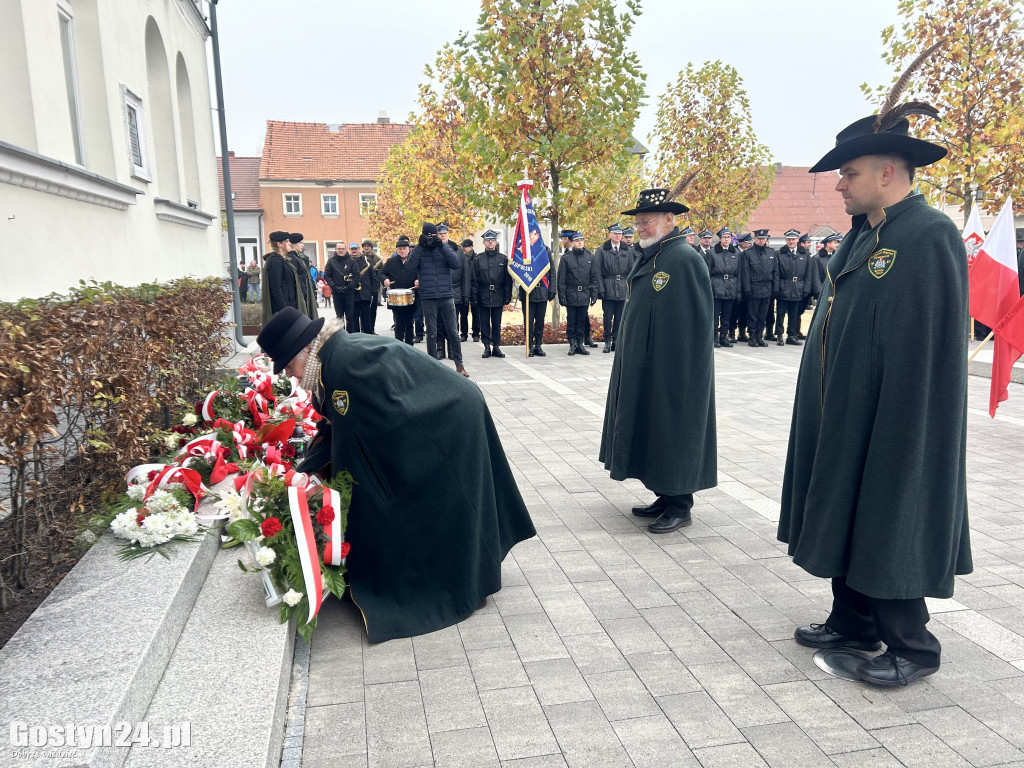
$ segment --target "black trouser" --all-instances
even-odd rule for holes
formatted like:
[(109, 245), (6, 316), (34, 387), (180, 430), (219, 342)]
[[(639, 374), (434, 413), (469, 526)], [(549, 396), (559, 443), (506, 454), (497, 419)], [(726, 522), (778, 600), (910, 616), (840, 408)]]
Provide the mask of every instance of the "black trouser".
[[(527, 343), (530, 348), (535, 348), (542, 345), (546, 311), (546, 303), (542, 302), (529, 302), (529, 327), (527, 330)], [(524, 320), (524, 325), (526, 321), (526, 312), (527, 302), (523, 302)]]
[(367, 301), (357, 300), (354, 302), (355, 308), (355, 331), (369, 334), (374, 332), (374, 326), (372, 318), (372, 301)]
[(776, 310), (776, 299), (771, 297), (768, 301), (765, 317), (765, 321), (762, 330), (767, 329), (770, 333), (775, 326)]
[(480, 330), (481, 338), (485, 348), (501, 346), (501, 321), (503, 306), (499, 306), (493, 307), (480, 306), (481, 316), (481, 326)]
[[(460, 334), (462, 338), (468, 338), (469, 332), (469, 317), (470, 305), (466, 303), (456, 305)], [(479, 323), (478, 318), (474, 316), (474, 324), (477, 334)]]
[(787, 331), (787, 335), (794, 338), (799, 334), (799, 330), (803, 301), (802, 299), (793, 301), (778, 299), (778, 314), (775, 327), (775, 331), (776, 335), (781, 337), (783, 330), (783, 325), (788, 317)]
[(991, 331), (992, 329), (984, 325), (975, 319), (973, 322), (974, 330), (974, 340), (984, 340)]
[(756, 334), (764, 332), (765, 327), (769, 298), (751, 298), (747, 299), (748, 313), (748, 332)]
[(604, 339), (606, 343), (614, 341), (616, 333), (620, 326), (625, 300), (618, 300), (602, 299)]
[(732, 315), (730, 322), (730, 332), (740, 328), (740, 336), (744, 335), (748, 328), (748, 308), (746, 299), (734, 300)]
[(482, 313), (481, 306), (476, 303), (471, 303), (470, 308), (472, 317), (471, 322), (471, 332), (474, 337), (479, 337), (481, 329), (481, 320), (480, 320)]
[(940, 641), (925, 627), (930, 618), (924, 598), (900, 599), (883, 599), (870, 597), (854, 590), (847, 585), (845, 578), (837, 577), (832, 579), (833, 609), (827, 621), (828, 626), (839, 634), (855, 639), (871, 641), (880, 640), (886, 644), (888, 650), (914, 663), (925, 666), (939, 666), (941, 653)]
[(337, 318), (345, 318), (347, 329), (351, 331), (350, 327), (354, 319), (354, 297), (351, 292), (347, 293), (333, 292), (332, 297)]
[(370, 324), (371, 332), (375, 332), (375, 328), (378, 308), (380, 301), (379, 290), (373, 293), (373, 297), (370, 303), (371, 304), (370, 311)]
[(455, 310), (454, 302), (452, 297), (438, 299), (422, 299), (427, 335), (427, 353), (436, 358), (438, 337), (441, 338), (442, 348), (446, 337), (451, 350), (452, 358), (457, 365), (462, 365), (461, 343), (456, 331)]
[(416, 338), (422, 340), (425, 334), (422, 302), (417, 294), (416, 296), (414, 306), (413, 319), (415, 326)]
[(567, 306), (566, 336), (570, 343), (574, 341), (582, 342), (585, 338), (586, 329), (589, 325), (588, 310), (587, 304), (582, 306)]
[(394, 317), (395, 333), (396, 338), (408, 344), (413, 345), (413, 317), (415, 309), (414, 306), (405, 305), (407, 306), (396, 306), (392, 307)]
[(714, 298), (714, 327), (720, 336), (727, 336), (730, 328), (734, 299), (724, 299)]

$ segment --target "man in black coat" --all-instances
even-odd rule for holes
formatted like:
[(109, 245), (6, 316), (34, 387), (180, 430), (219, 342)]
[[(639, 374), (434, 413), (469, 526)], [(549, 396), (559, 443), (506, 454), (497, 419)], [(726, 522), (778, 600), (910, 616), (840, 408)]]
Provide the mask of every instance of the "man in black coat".
[(585, 327), (589, 326), (588, 308), (595, 304), (600, 294), (601, 285), (597, 262), (592, 253), (584, 247), (584, 235), (577, 231), (572, 236), (572, 248), (561, 257), (557, 277), (557, 291), (560, 305), (567, 308), (566, 333), (569, 344), (569, 355), (579, 354), (590, 355), (584, 347)]
[(748, 347), (767, 346), (763, 338), (769, 301), (776, 292), (778, 283), (777, 266), (777, 252), (768, 246), (768, 229), (760, 229), (753, 232), (754, 245), (741, 254), (740, 270), (743, 295), (746, 299), (748, 308)]
[(484, 347), (483, 358), (496, 357), (502, 358), (506, 355), (501, 350), (501, 320), (504, 305), (511, 302), (512, 292), (512, 279), (507, 270), (508, 258), (497, 249), (497, 232), (488, 229), (483, 235), (484, 251), (477, 256), (471, 272), (471, 280), (472, 292), (481, 311), (481, 337)]
[(372, 289), (372, 297), (370, 309), (371, 315), (371, 321), (370, 325), (371, 329), (375, 329), (377, 313), (377, 310), (381, 302), (380, 294), (382, 287), (382, 283), (381, 270), (383, 266), (383, 262), (379, 255), (375, 252), (375, 247), (373, 241), (368, 238), (364, 238), (361, 243), (361, 253), (370, 265), (373, 276)]
[[(800, 318), (806, 299), (816, 287), (817, 275), (811, 260), (810, 252), (796, 242), (792, 248), (787, 237), (787, 244), (780, 249), (777, 260), (778, 268), (778, 310), (775, 331), (778, 345), (799, 345)], [(783, 330), (784, 320), (788, 322), (785, 341), (783, 337)]]
[(554, 300), (557, 296), (555, 284), (555, 274), (549, 270), (547, 274), (537, 282), (532, 291), (528, 295), (520, 285), (518, 295), (524, 314), (524, 327), (527, 322), (527, 303), (529, 303), (529, 326), (526, 330), (526, 342), (529, 346), (528, 356), (547, 356), (542, 347), (547, 303)]
[(368, 256), (365, 248), (361, 248), (354, 258), (355, 275), (354, 284), (354, 313), (356, 322), (355, 330), (363, 333), (374, 334), (373, 308), (376, 304), (379, 282), (379, 273), (371, 260), (373, 258), (372, 249)]
[(460, 333), (460, 341), (467, 341), (471, 331), (473, 342), (479, 341), (480, 325), (480, 310), (473, 295), (471, 280), (473, 265), (477, 257), (472, 239), (467, 238), (462, 241), (460, 255), (462, 262), (461, 282), (456, 291), (455, 277), (453, 272), (453, 291), (456, 295), (456, 307), (459, 315)]
[(732, 343), (729, 338), (729, 328), (732, 316), (733, 304), (740, 297), (739, 254), (732, 244), (732, 232), (724, 226), (717, 234), (719, 241), (705, 258), (709, 271), (714, 300), (714, 318), (713, 333), (717, 333), (713, 347), (731, 347)]
[[(740, 274), (739, 295), (733, 304), (733, 309), (729, 329), (729, 341), (748, 342), (748, 310), (746, 297), (742, 289), (742, 274)], [(754, 245), (751, 233), (747, 232), (738, 237), (736, 243), (738, 259), (742, 273), (743, 253)]]
[[(386, 289), (415, 289), (417, 282), (417, 277), (415, 265), (410, 263), (409, 259), (411, 247), (408, 237), (402, 235), (396, 243), (396, 252), (385, 263), (382, 272)], [(392, 309), (395, 323), (395, 337), (410, 345), (414, 344), (413, 327), (413, 316), (415, 308), (414, 304), (407, 305), (392, 305)]]
[[(462, 358), (460, 341), (458, 337), (451, 274), (452, 270), (461, 269), (461, 260), (454, 250), (439, 236), (438, 227), (428, 222), (423, 224), (417, 247), (409, 258), (417, 272), (420, 298), (426, 323), (428, 355), (442, 360), (445, 355), (438, 353), (438, 333), (446, 334), (457, 372), (468, 377)], [(438, 323), (439, 314), (443, 319)]]
[(813, 294), (816, 301), (820, 298), (823, 287), (827, 281), (827, 271), (830, 260), (842, 241), (842, 235), (836, 234), (828, 236), (821, 241), (821, 246), (812, 260), (817, 272), (817, 284)]
[(354, 259), (345, 248), (345, 244), (340, 242), (336, 244), (335, 253), (330, 256), (324, 271), (324, 278), (330, 288), (336, 316), (346, 320), (346, 327), (349, 332), (355, 332), (356, 324), (354, 301), (354, 289), (356, 282), (356, 265)]
[(633, 252), (634, 262), (638, 255), (639, 246), (634, 241), (635, 235), (635, 231), (633, 227), (627, 227), (622, 229), (622, 242), (624, 246)]
[(632, 250), (624, 243), (624, 233), (620, 225), (614, 224), (608, 228), (610, 238), (600, 246), (595, 253), (600, 277), (600, 289), (599, 294), (602, 301), (603, 317), (604, 353), (608, 353), (615, 350), (615, 335), (620, 323), (627, 293), (625, 280), (634, 262)]
[(705, 261), (707, 264), (707, 258), (712, 249), (712, 245), (713, 233), (709, 230), (705, 229), (699, 233), (699, 245), (697, 246), (697, 250)]

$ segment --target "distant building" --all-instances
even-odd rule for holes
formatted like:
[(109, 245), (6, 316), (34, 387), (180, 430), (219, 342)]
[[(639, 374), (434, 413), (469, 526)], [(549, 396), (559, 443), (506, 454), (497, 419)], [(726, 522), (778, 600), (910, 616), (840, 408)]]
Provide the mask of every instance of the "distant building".
[(784, 166), (777, 163), (773, 183), (769, 195), (750, 216), (742, 231), (749, 232), (755, 229), (769, 228), (769, 246), (777, 248), (786, 243), (782, 233), (792, 228), (809, 235), (817, 241), (832, 233), (846, 233), (850, 227), (850, 216), (846, 213), (842, 195), (834, 189), (840, 178), (835, 171), (811, 174), (808, 167)]
[(259, 176), (260, 196), (265, 231), (301, 232), (305, 237), (305, 253), (321, 267), (338, 242), (357, 242), (368, 235), (368, 216), (375, 209), (377, 198), (377, 179), (392, 147), (402, 142), (410, 130), (410, 125), (392, 123), (382, 112), (375, 123), (339, 124), (268, 121)]
[[(231, 250), (236, 264), (240, 262), (248, 263), (255, 257), (259, 263), (259, 256), (268, 249), (263, 224), (263, 213), (260, 201), (259, 172), (261, 159), (257, 157), (237, 157), (229, 150), (229, 164), (235, 225), (235, 247)], [(222, 160), (219, 156), (217, 160), (222, 221), (222, 258), (227, 266), (229, 250), (222, 169)]]
[(206, 45), (209, 32), (198, 6), (189, 0), (165, 0), (142, 3), (132, 0), (5, 0), (0, 27), (0, 54), (4, 104), (0, 114), (0, 200), (6, 241), (17, 244), (24, 258), (9, 257), (0, 286), (0, 301), (63, 291), (84, 278), (130, 285), (181, 276), (223, 274), (216, 210), (217, 183)]

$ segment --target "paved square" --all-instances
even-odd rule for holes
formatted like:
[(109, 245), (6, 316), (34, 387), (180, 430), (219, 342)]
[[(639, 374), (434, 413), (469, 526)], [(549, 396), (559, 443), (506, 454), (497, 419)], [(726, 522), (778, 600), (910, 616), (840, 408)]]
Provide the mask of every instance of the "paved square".
[(668, 535), (651, 536), (629, 507), (653, 499), (638, 481), (613, 482), (597, 461), (611, 353), (568, 358), (566, 345), (547, 346), (548, 358), (526, 360), (522, 348), (507, 348), (508, 358), (480, 360), (481, 344), (466, 343), (463, 350), (470, 374), (484, 392), (539, 536), (515, 547), (503, 565), (503, 589), (463, 623), (427, 636), (368, 645), (358, 611), (350, 602), (325, 602), (311, 649), (302, 765), (389, 768), (437, 765), (482, 767), (723, 766), (1024, 766), (1024, 385), (1014, 384), (994, 421), (987, 416), (989, 379), (969, 378), (968, 484), (975, 573), (958, 579), (954, 600), (930, 601), (932, 630), (943, 643), (943, 669), (903, 690), (884, 690), (829, 677), (813, 666), (812, 652), (791, 639), (795, 625), (825, 620), (831, 601), (830, 585), (794, 566), (774, 536), (800, 347), (753, 349), (743, 345), (716, 351), (719, 486), (697, 494), (692, 526)]

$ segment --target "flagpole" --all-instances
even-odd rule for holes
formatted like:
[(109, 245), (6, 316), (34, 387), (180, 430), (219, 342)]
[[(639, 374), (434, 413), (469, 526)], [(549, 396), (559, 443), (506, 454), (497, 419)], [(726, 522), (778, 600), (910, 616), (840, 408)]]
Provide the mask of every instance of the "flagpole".
[(992, 339), (994, 335), (994, 330), (989, 332), (989, 333), (973, 352), (972, 352), (968, 358), (968, 362), (971, 362), (988, 341)]

